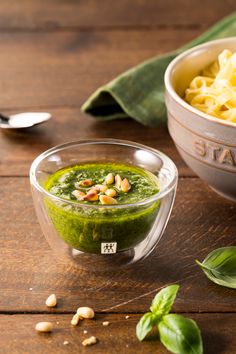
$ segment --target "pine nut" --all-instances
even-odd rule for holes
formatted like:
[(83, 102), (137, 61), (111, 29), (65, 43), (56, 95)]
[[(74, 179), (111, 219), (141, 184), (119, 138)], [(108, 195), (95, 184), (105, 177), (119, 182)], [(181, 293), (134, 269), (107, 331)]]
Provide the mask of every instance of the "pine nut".
[(94, 190), (90, 190), (83, 198), (83, 200), (90, 201), (97, 201), (99, 198), (97, 192)]
[(99, 199), (102, 204), (108, 204), (106, 205), (112, 204), (110, 205), (114, 204), (117, 204), (117, 200), (116, 200), (113, 198), (106, 195), (101, 195), (100, 194)]
[(109, 321), (105, 321), (101, 324), (103, 324), (103, 326), (108, 326), (110, 324)]
[(40, 322), (36, 324), (35, 329), (36, 331), (41, 332), (51, 332), (53, 327), (51, 322)]
[(127, 178), (124, 178), (121, 183), (121, 191), (126, 193), (130, 190), (131, 186)]
[(88, 187), (93, 185), (93, 184), (92, 180), (88, 179), (80, 181), (79, 180), (78, 185), (81, 187)]
[(83, 346), (89, 346), (97, 343), (97, 338), (93, 336), (92, 336), (89, 338), (85, 339), (82, 343)]
[(71, 321), (71, 325), (76, 326), (78, 325), (80, 318), (79, 314), (77, 312), (73, 317)]
[(109, 173), (106, 177), (105, 179), (105, 183), (109, 185), (113, 184), (114, 182), (114, 175), (111, 173)]
[(86, 194), (83, 192), (78, 190), (74, 190), (72, 193), (77, 199), (82, 200), (83, 200), (83, 199)]
[(46, 306), (51, 307), (55, 307), (57, 304), (57, 299), (55, 294), (51, 294), (46, 300)]
[(107, 189), (105, 193), (107, 196), (112, 197), (116, 196), (117, 194), (116, 190), (112, 188), (111, 189)]
[(77, 314), (80, 315), (78, 316), (86, 319), (90, 319), (94, 318), (95, 314), (93, 309), (88, 307), (79, 307), (77, 310)]
[(115, 177), (115, 184), (118, 189), (121, 187), (122, 180), (120, 175), (118, 173)]
[(108, 187), (104, 185), (100, 184), (97, 185), (96, 184), (94, 188), (99, 192), (105, 192), (106, 191)]
[(89, 188), (89, 192), (88, 190), (87, 195), (88, 193), (92, 193), (92, 192), (97, 194), (98, 192), (98, 191), (93, 185), (90, 190)]

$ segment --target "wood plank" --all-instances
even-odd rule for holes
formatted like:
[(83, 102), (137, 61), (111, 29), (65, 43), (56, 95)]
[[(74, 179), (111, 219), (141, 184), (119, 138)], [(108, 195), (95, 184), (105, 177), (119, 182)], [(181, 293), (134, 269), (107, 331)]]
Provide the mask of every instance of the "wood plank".
[(169, 135), (166, 127), (153, 128), (145, 127), (138, 123), (130, 119), (120, 121), (106, 122), (99, 122), (82, 114), (78, 108), (69, 108), (65, 109), (50, 109), (53, 115), (53, 119), (46, 124), (26, 132), (20, 131), (1, 134), (0, 143), (1, 158), (0, 159), (0, 176), (28, 176), (30, 166), (34, 158), (42, 152), (53, 146), (70, 141), (91, 138), (114, 138), (130, 140), (145, 144), (161, 150), (173, 159), (178, 166), (180, 174), (186, 176), (193, 175), (193, 172), (188, 168), (180, 157)]
[(1, 79), (0, 86), (1, 93), (0, 98), (1, 111), (8, 108), (21, 109), (44, 107), (49, 110), (49, 106), (62, 107), (66, 106), (79, 107), (93, 91), (129, 68), (151, 57), (174, 49), (196, 36), (200, 30), (177, 31), (173, 30), (134, 31), (126, 32), (121, 30), (114, 32), (72, 32), (68, 31), (48, 33), (0, 33), (1, 54), (0, 59), (0, 75)]
[[(53, 121), (28, 132), (9, 133), (1, 132), (0, 147), (1, 151), (0, 168), (0, 175), (27, 175), (29, 167), (34, 157), (43, 151), (55, 145), (68, 141), (91, 137), (113, 137), (133, 140), (156, 147), (170, 155), (175, 160), (182, 175), (193, 175), (180, 158), (168, 136), (165, 128), (157, 129), (144, 128), (136, 123), (129, 121), (106, 123), (98, 123), (86, 117), (80, 112), (79, 107), (90, 94), (98, 87), (111, 79), (121, 72), (149, 57), (161, 52), (165, 52), (183, 43), (194, 36), (195, 31), (178, 32), (168, 30), (144, 32), (133, 31), (129, 32), (129, 36), (123, 31), (112, 33), (55, 33), (45, 34), (41, 33), (33, 34), (0, 34), (0, 43), (2, 50), (0, 61), (1, 90), (0, 101), (1, 110), (7, 113), (16, 111), (44, 108), (53, 113)], [(3, 109), (12, 107), (12, 111)], [(62, 108), (53, 109), (54, 105)], [(117, 58), (117, 47), (120, 54)], [(73, 106), (68, 108), (60, 106)], [(8, 79), (14, 76), (14, 80)]]
[(146, 1), (140, 0), (132, 1), (132, 6), (128, 0), (112, 1), (114, 0), (103, 0), (102, 6), (98, 1), (94, 0), (78, 1), (56, 0), (47, 1), (29, 0), (21, 0), (21, 2), (14, 0), (1, 0), (0, 13), (0, 29), (34, 29), (43, 28), (82, 27), (87, 28), (94, 27), (99, 28), (124, 26), (128, 28), (134, 26), (176, 26), (191, 26), (200, 25), (205, 27), (209, 25), (235, 10), (235, 3), (231, 0), (225, 0), (224, 2), (211, 0), (205, 0), (204, 7), (197, 2), (181, 0), (152, 0)]
[(0, 276), (1, 281), (0, 300), (0, 311), (49, 311), (44, 304), (46, 297), (51, 293), (56, 293), (59, 299), (59, 306), (51, 312), (70, 312), (81, 304), (93, 306), (96, 311), (130, 312), (145, 311), (152, 298), (159, 288), (173, 282), (179, 283), (181, 288), (174, 307), (174, 311), (183, 312), (235, 312), (236, 308), (235, 291), (214, 284), (207, 279), (196, 264), (195, 259), (203, 260), (208, 253), (215, 248), (235, 244), (236, 221), (235, 216), (236, 205), (219, 197), (198, 179), (182, 178), (179, 182), (177, 198), (173, 212), (164, 236), (151, 256), (144, 261), (131, 268), (110, 274), (92, 273), (87, 273), (65, 265), (58, 261), (54, 257), (42, 234), (34, 213), (29, 187), (28, 178), (1, 178), (0, 221), (0, 257), (1, 261)]
[[(147, 340), (140, 343), (135, 336), (135, 328), (140, 316), (139, 314), (135, 315), (130, 315), (130, 319), (125, 319), (125, 314), (115, 315), (97, 315), (95, 320), (85, 320), (80, 323), (78, 327), (72, 328), (70, 324), (71, 315), (0, 315), (0, 321), (1, 329), (0, 336), (2, 353), (20, 354), (57, 353), (86, 353), (91, 350), (95, 354), (106, 353), (128, 353), (126, 354), (137, 353), (147, 354), (154, 353), (165, 354), (170, 353), (163, 346), (158, 339), (157, 333), (152, 333)], [(204, 352), (208, 354), (234, 354), (236, 345), (236, 314), (186, 314), (186, 316), (195, 320), (201, 329), (204, 347)], [(54, 325), (54, 331), (50, 334), (37, 334), (34, 329), (36, 323), (45, 319), (51, 321)], [(90, 348), (83, 347), (81, 343), (85, 338), (89, 338), (92, 335), (96, 336), (99, 340), (97, 344)], [(109, 321), (110, 325), (107, 327), (102, 326), (102, 321)], [(67, 345), (63, 344), (65, 341), (69, 341)], [(82, 333), (86, 330), (87, 334)]]

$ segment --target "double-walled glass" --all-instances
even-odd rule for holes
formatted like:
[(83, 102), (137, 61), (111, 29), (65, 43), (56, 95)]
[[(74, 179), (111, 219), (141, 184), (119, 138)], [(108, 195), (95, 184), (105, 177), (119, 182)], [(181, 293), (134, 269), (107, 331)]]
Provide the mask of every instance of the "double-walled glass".
[[(178, 177), (175, 165), (166, 155), (154, 149), (133, 142), (118, 140), (104, 139), (102, 140), (86, 140), (69, 143), (55, 147), (43, 153), (34, 160), (30, 170), (30, 178), (35, 209), (42, 229), (45, 236), (56, 256), (67, 261), (71, 261), (78, 266), (87, 270), (105, 270), (131, 264), (146, 257), (153, 250), (163, 233), (169, 218), (174, 201)], [(159, 192), (152, 196), (135, 203), (128, 204), (100, 205), (85, 204), (70, 200), (66, 200), (49, 193), (44, 186), (51, 175), (60, 169), (78, 164), (91, 163), (103, 162), (120, 163), (139, 167), (152, 173), (158, 178)]]

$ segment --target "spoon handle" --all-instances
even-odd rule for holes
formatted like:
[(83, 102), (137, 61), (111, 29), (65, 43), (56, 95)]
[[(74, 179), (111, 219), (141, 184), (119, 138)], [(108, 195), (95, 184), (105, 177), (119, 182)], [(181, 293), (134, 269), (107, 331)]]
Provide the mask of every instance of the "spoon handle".
[(3, 123), (7, 123), (9, 120), (10, 119), (6, 116), (4, 116), (1, 112), (0, 114), (0, 121), (5, 122)]

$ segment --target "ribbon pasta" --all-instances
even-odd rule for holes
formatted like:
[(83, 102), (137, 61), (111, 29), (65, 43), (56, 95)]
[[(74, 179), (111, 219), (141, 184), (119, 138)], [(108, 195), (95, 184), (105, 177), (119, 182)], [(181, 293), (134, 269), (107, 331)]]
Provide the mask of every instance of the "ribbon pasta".
[(224, 49), (218, 57), (218, 60), (203, 70), (200, 76), (196, 76), (191, 82), (189, 86), (186, 90), (184, 99), (192, 106), (212, 116), (236, 123), (236, 54)]

